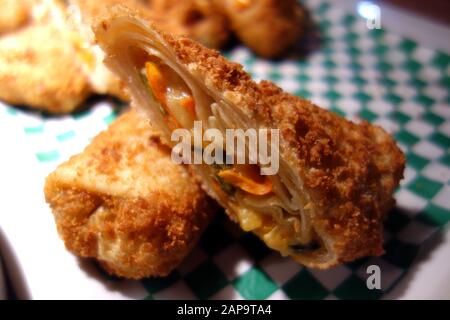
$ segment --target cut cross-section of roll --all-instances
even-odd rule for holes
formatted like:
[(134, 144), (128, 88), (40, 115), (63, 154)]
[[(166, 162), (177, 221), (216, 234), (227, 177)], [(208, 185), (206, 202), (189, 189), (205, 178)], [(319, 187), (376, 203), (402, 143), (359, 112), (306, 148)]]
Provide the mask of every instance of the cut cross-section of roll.
[[(227, 214), (245, 230), (255, 233), (271, 248), (309, 267), (325, 268), (361, 257), (383, 254), (383, 222), (387, 213), (394, 203), (392, 195), (402, 176), (405, 161), (402, 153), (388, 134), (380, 128), (366, 123), (357, 124), (350, 122), (303, 99), (287, 94), (270, 82), (255, 83), (241, 66), (228, 61), (217, 52), (210, 50), (187, 38), (175, 37), (162, 32), (125, 7), (119, 6), (97, 21), (94, 27), (94, 32), (107, 57), (106, 63), (126, 84), (135, 107), (142, 111), (162, 133), (166, 143), (176, 146), (171, 140), (172, 131), (177, 128), (193, 129), (196, 121), (201, 121), (203, 129), (216, 129), (225, 135), (226, 129), (279, 129), (279, 171), (273, 175), (261, 175), (262, 163), (251, 164), (251, 159), (247, 158), (246, 164), (226, 165), (216, 163), (192, 165), (202, 182), (204, 189), (226, 209)], [(245, 140), (245, 149), (250, 149), (250, 140)], [(265, 147), (273, 148), (272, 139)]]

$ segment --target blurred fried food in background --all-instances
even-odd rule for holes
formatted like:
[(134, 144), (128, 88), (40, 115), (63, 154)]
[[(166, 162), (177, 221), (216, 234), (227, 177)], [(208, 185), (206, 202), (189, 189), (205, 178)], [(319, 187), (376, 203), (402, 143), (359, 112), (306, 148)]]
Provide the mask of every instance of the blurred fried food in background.
[(304, 31), (305, 13), (297, 0), (215, 0), (225, 13), (230, 21), (230, 28), (236, 34), (240, 41), (249, 47), (257, 54), (264, 57), (277, 57), (284, 53), (288, 48), (294, 44)]
[(91, 23), (96, 17), (101, 16), (104, 9), (121, 2), (141, 12), (144, 16), (158, 24), (161, 29), (174, 34), (187, 36), (196, 40), (211, 48), (222, 48), (234, 32), (239, 39), (258, 54), (265, 57), (276, 57), (286, 51), (302, 33), (303, 25), (303, 10), (296, 0), (225, 0), (27, 0), (19, 1), (11, 0), (0, 0), (0, 99), (14, 105), (22, 105), (53, 113), (68, 113), (74, 111), (91, 94), (108, 94), (123, 100), (128, 100), (122, 89), (122, 84), (103, 64), (104, 55), (96, 44), (91, 28)]
[(83, 73), (82, 67), (78, 60), (72, 46), (60, 45), (65, 42), (64, 34), (56, 26), (46, 25), (40, 25), (32, 28), (25, 28), (13, 35), (8, 35), (0, 40), (0, 98), (8, 103), (20, 105), (26, 105), (56, 113), (63, 112), (69, 112), (84, 101), (91, 91), (87, 78)]
[[(76, 11), (74, 5), (69, 9), (63, 1), (53, 0), (27, 0), (27, 8), (23, 7), (28, 18), (18, 27), (3, 33), (0, 39), (0, 99), (12, 104), (26, 106), (54, 113), (64, 113), (74, 111), (91, 93), (108, 94), (125, 98), (120, 89), (120, 81), (103, 66), (103, 54), (93, 46), (94, 40), (89, 27)], [(0, 11), (6, 10), (0, 6)], [(0, 5), (6, 5), (3, 1)]]
[(30, 16), (30, 7), (29, 0), (0, 0), (0, 34), (6, 32), (13, 30), (21, 26), (26, 23)]
[(152, 20), (161, 26), (161, 28), (169, 32), (180, 35), (184, 35), (196, 40), (208, 47), (218, 49), (222, 48), (226, 43), (230, 36), (229, 24), (227, 18), (213, 0), (144, 0), (146, 3), (152, 15)]

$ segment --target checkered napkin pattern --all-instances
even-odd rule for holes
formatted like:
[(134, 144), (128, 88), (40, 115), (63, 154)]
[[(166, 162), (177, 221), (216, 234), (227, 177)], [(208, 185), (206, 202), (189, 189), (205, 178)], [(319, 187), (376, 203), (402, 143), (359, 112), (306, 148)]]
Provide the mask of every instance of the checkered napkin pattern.
[[(365, 20), (345, 12), (323, 0), (308, 0), (303, 3), (310, 9), (313, 25), (308, 36), (301, 45), (300, 56), (278, 61), (268, 61), (255, 57), (247, 48), (239, 47), (225, 53), (231, 59), (241, 63), (257, 79), (270, 79), (291, 93), (308, 98), (323, 107), (354, 120), (364, 119), (381, 126), (393, 134), (408, 158), (405, 178), (396, 193), (397, 206), (389, 216), (386, 226), (386, 254), (381, 257), (364, 259), (326, 271), (308, 270), (270, 250), (253, 235), (244, 233), (222, 215), (208, 228), (199, 245), (180, 267), (168, 277), (160, 279), (147, 279), (141, 282), (148, 293), (146, 299), (216, 299), (378, 299), (395, 286), (412, 264), (421, 245), (445, 226), (450, 219), (450, 79), (449, 75), (450, 59), (449, 54), (430, 50), (411, 40), (402, 38), (386, 29), (368, 30)], [(0, 122), (13, 121), (22, 126), (40, 168), (49, 172), (59, 163), (84, 147), (96, 134), (115, 119), (117, 103), (110, 101), (93, 101), (93, 107), (84, 112), (64, 117), (53, 117), (0, 105)], [(367, 277), (366, 268), (373, 263), (381, 268), (381, 290), (368, 290), (366, 283)]]

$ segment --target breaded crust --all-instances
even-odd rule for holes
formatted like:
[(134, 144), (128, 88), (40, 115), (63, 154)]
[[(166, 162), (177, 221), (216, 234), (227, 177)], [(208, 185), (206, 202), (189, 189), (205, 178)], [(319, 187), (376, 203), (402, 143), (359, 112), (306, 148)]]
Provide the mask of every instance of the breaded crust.
[(12, 31), (26, 24), (30, 17), (30, 0), (0, 0), (0, 34), (6, 32)]
[[(239, 106), (249, 119), (255, 119), (259, 126), (280, 129), (282, 142), (280, 149), (280, 156), (296, 168), (308, 191), (313, 196), (316, 215), (311, 223), (320, 231), (336, 240), (334, 249), (339, 259), (332, 264), (350, 261), (362, 256), (382, 254), (384, 217), (394, 203), (392, 195), (402, 176), (405, 163), (404, 156), (391, 137), (382, 129), (364, 122), (358, 125), (348, 121), (305, 100), (286, 93), (272, 83), (264, 82), (258, 85), (243, 71), (242, 66), (229, 62), (216, 52), (202, 47), (188, 39), (175, 39), (165, 34), (166, 39), (174, 49), (180, 61), (199, 77), (212, 89), (219, 92)], [(329, 267), (330, 265), (318, 265), (315, 267)]]
[(38, 25), (40, 26), (27, 27), (0, 39), (0, 99), (16, 105), (26, 105), (56, 113), (70, 112), (88, 96), (90, 89), (87, 79), (83, 73), (81, 67), (77, 61), (76, 53), (72, 47), (65, 45), (66, 38), (57, 27), (49, 25)]
[(270, 82), (262, 82), (259, 87), (271, 107), (271, 116), (275, 125), (280, 129), (283, 142), (282, 155), (297, 167), (307, 189), (312, 196), (316, 214), (311, 222), (320, 233), (334, 239), (334, 251), (340, 259), (334, 263), (351, 261), (361, 256), (378, 255), (383, 254), (383, 224), (387, 213), (394, 204), (392, 195), (403, 175), (405, 160), (404, 156), (391, 137), (383, 129), (365, 122), (355, 124), (316, 106), (310, 102), (287, 94)]
[[(190, 73), (210, 90), (236, 106), (247, 118), (248, 127), (280, 128), (281, 134), (280, 156), (293, 168), (304, 183), (306, 192), (310, 195), (313, 201), (308, 205), (313, 213), (311, 219), (317, 233), (322, 237), (331, 237), (334, 241), (332, 250), (335, 254), (336, 258), (325, 263), (309, 263), (309, 267), (325, 268), (368, 255), (378, 255), (383, 253), (383, 224), (385, 216), (394, 203), (392, 195), (402, 177), (405, 163), (404, 155), (389, 134), (379, 127), (367, 123), (355, 124), (304, 99), (285, 93), (270, 82), (255, 83), (239, 64), (228, 61), (216, 51), (208, 49), (189, 39), (169, 35), (152, 26), (171, 49), (176, 58)], [(94, 30), (104, 49), (108, 52), (108, 41), (104, 33), (110, 28), (109, 24), (124, 16), (139, 18), (132, 12), (120, 6), (110, 11), (108, 15), (97, 22)]]
[(269, 82), (255, 83), (240, 65), (228, 61), (215, 51), (208, 50), (188, 39), (178, 39), (164, 35), (176, 53), (178, 58), (211, 89), (223, 93), (224, 97), (232, 101), (251, 119), (255, 119), (259, 126), (270, 128), (279, 128), (281, 132), (280, 156), (293, 166), (305, 184), (307, 192), (313, 195), (315, 212), (312, 223), (320, 232), (335, 239), (335, 253), (339, 259), (327, 265), (310, 265), (314, 267), (327, 267), (368, 255), (379, 255), (383, 253), (383, 225), (385, 216), (394, 203), (392, 195), (403, 175), (405, 160), (404, 156), (391, 137), (382, 129), (364, 122), (358, 125), (348, 121), (305, 100), (283, 92), (280, 88)]
[(215, 210), (215, 205), (207, 197), (185, 167), (174, 164), (170, 157), (170, 150), (160, 144), (157, 135), (144, 120), (134, 112), (128, 112), (115, 121), (108, 129), (96, 137), (83, 153), (75, 156), (61, 165), (47, 177), (45, 188), (45, 196), (53, 212), (58, 231), (67, 248), (77, 255), (96, 259), (112, 274), (123, 277), (136, 279), (151, 276), (164, 276), (170, 273), (192, 249)]

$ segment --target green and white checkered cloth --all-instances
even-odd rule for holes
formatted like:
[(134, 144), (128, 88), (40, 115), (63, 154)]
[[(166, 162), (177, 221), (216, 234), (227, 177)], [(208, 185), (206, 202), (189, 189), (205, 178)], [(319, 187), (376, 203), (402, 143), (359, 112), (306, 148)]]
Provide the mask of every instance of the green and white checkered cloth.
[[(303, 43), (303, 48), (311, 47), (312, 51), (306, 57), (276, 61), (268, 61), (256, 57), (246, 48), (238, 47), (226, 53), (229, 58), (243, 64), (256, 79), (271, 79), (288, 91), (308, 98), (321, 106), (353, 119), (364, 119), (382, 126), (393, 134), (406, 155), (408, 161), (405, 178), (396, 194), (397, 206), (389, 216), (386, 226), (386, 255), (376, 258), (368, 258), (327, 271), (307, 270), (294, 262), (271, 251), (252, 235), (243, 233), (222, 215), (207, 230), (200, 244), (181, 266), (167, 278), (145, 280), (141, 282), (148, 292), (147, 299), (183, 298), (306, 299), (346, 299), (361, 298), (378, 299), (395, 286), (412, 264), (421, 245), (450, 221), (450, 76), (450, 56), (446, 53), (433, 51), (411, 40), (403, 38), (387, 30), (368, 30), (365, 20), (334, 7), (326, 0), (309, 0), (304, 3), (310, 10), (320, 35), (320, 47), (315, 49), (316, 40), (313, 35)], [(74, 153), (81, 151), (91, 138), (113, 121), (117, 113), (112, 101), (94, 101), (88, 111), (64, 117), (53, 117), (0, 105), (0, 122), (13, 121), (22, 126), (41, 167), (49, 172), (59, 163)], [(382, 290), (368, 290), (366, 284), (366, 265), (379, 264), (382, 274)]]

